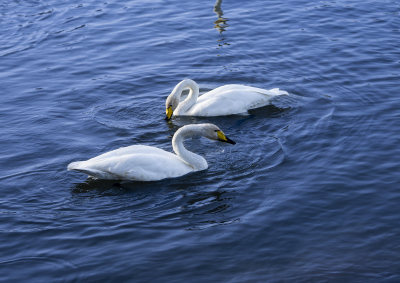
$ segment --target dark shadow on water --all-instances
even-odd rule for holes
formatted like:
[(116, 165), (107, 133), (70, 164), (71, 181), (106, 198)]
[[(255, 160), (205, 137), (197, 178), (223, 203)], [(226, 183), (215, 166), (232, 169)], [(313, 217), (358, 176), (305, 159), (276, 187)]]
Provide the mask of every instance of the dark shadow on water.
[(286, 107), (284, 108), (276, 106), (272, 104), (266, 106), (254, 109), (252, 109), (248, 111), (250, 115), (250, 116), (254, 117), (267, 118), (272, 118), (279, 117), (284, 113), (291, 110), (291, 107)]
[(92, 195), (90, 196), (96, 195), (101, 196), (113, 194), (112, 195), (120, 194), (123, 189), (119, 181), (107, 180), (102, 180), (91, 178), (87, 178), (84, 182), (80, 183), (76, 183), (74, 187), (70, 189), (72, 194), (81, 195)]
[(164, 190), (187, 190), (200, 184), (203, 179), (207, 178), (207, 170), (191, 173), (177, 178), (173, 178), (156, 181), (129, 181), (96, 179), (91, 177), (87, 178), (84, 182), (75, 184), (71, 191), (74, 194), (85, 194), (90, 193), (91, 195), (96, 194), (100, 196), (109, 195), (117, 195), (125, 193), (146, 192), (157, 190), (159, 191)]
[(116, 214), (120, 210), (129, 210), (132, 217), (136, 222), (136, 227), (162, 227), (166, 229), (200, 230), (219, 225), (226, 225), (238, 222), (240, 217), (234, 209), (236, 196), (236, 189), (227, 187), (221, 188), (215, 185), (205, 169), (205, 171), (190, 174), (174, 179), (168, 179), (152, 182), (135, 182), (103, 180), (89, 178), (84, 182), (76, 184), (70, 191), (75, 197), (97, 199), (94, 203), (104, 204), (115, 203), (120, 207), (115, 212)]

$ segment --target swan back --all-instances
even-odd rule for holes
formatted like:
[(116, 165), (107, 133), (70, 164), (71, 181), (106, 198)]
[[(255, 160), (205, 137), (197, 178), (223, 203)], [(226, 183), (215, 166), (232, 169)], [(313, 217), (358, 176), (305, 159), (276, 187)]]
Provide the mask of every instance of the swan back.
[(213, 116), (228, 115), (246, 113), (250, 109), (261, 107), (269, 104), (274, 97), (281, 95), (287, 95), (288, 93), (277, 88), (269, 90), (243, 85), (223, 85), (200, 96), (199, 97), (195, 105), (188, 110), (184, 115), (203, 116)]
[(133, 145), (126, 147), (120, 148), (100, 155), (85, 161), (81, 161), (73, 162), (68, 165), (68, 170), (73, 170), (85, 173), (96, 178), (102, 179), (123, 180), (134, 180), (149, 181), (160, 180), (165, 178), (178, 177), (193, 171), (193, 168), (176, 155), (158, 148), (144, 145)]

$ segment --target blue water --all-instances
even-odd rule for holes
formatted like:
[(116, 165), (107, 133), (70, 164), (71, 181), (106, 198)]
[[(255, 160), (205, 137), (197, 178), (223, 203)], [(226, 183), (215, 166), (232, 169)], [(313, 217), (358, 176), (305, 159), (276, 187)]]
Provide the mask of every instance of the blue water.
[[(0, 4), (0, 189), (0, 279), (5, 282), (91, 282), (95, 281), (170, 282), (400, 282), (400, 96), (400, 0), (335, 1), (199, 1), (115, 1), (2, 0)], [(171, 136), (182, 124), (213, 122), (238, 143), (234, 146), (197, 139), (187, 141), (187, 147), (208, 159), (209, 170), (173, 179), (152, 183), (134, 182), (120, 184), (110, 181), (88, 180), (85, 175), (65, 170), (69, 162), (88, 158), (122, 146), (144, 144), (171, 150)], [(180, 118), (164, 122), (164, 101), (175, 85), (186, 77), (199, 82), (201, 93), (224, 84), (239, 83), (268, 89), (278, 87), (289, 92), (290, 96), (247, 115), (211, 118)]]

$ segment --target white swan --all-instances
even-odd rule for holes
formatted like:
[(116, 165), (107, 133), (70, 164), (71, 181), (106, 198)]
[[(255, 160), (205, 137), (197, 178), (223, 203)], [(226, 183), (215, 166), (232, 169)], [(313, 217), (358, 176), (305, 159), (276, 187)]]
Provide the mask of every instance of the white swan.
[(117, 149), (100, 155), (85, 161), (81, 161), (73, 162), (68, 165), (68, 170), (73, 170), (82, 172), (99, 179), (123, 180), (154, 181), (169, 178), (178, 177), (194, 171), (206, 170), (208, 167), (207, 161), (201, 156), (189, 151), (184, 147), (183, 143), (186, 138), (197, 136), (203, 136), (210, 139), (235, 144), (235, 142), (226, 137), (224, 133), (215, 125), (211, 124), (193, 124), (184, 126), (177, 130), (173, 137), (172, 142), (173, 149), (176, 154), (154, 147), (142, 145), (134, 145)]
[[(186, 79), (178, 83), (166, 100), (166, 119), (169, 120), (173, 116), (221, 116), (226, 115), (246, 113), (248, 110), (264, 106), (269, 104), (271, 99), (279, 95), (287, 95), (287, 92), (276, 88), (269, 90), (242, 85), (232, 84), (219, 87), (204, 94), (199, 97), (199, 86), (192, 80)], [(182, 90), (189, 89), (189, 93), (186, 99), (181, 101)]]

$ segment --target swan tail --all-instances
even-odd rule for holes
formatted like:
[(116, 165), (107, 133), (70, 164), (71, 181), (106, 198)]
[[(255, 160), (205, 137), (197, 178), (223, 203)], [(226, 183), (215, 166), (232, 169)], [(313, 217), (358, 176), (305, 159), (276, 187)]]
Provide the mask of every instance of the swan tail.
[(82, 161), (78, 161), (74, 162), (70, 162), (72, 163), (68, 164), (67, 169), (68, 171), (75, 170), (79, 170), (79, 166)]
[(76, 162), (72, 162), (67, 166), (67, 170), (70, 171), (75, 171), (83, 173), (95, 178), (102, 179), (118, 180), (120, 176), (113, 174), (113, 173), (100, 170), (94, 168), (90, 168), (84, 165), (85, 161), (78, 161)]
[(82, 161), (75, 161), (77, 162), (72, 162), (68, 165), (67, 170), (70, 171), (76, 171), (84, 173), (91, 176), (95, 176), (98, 170), (88, 169), (90, 168), (85, 168), (82, 163), (84, 162)]
[(289, 95), (289, 93), (287, 91), (281, 90), (278, 88), (274, 88), (268, 91), (274, 95)]

